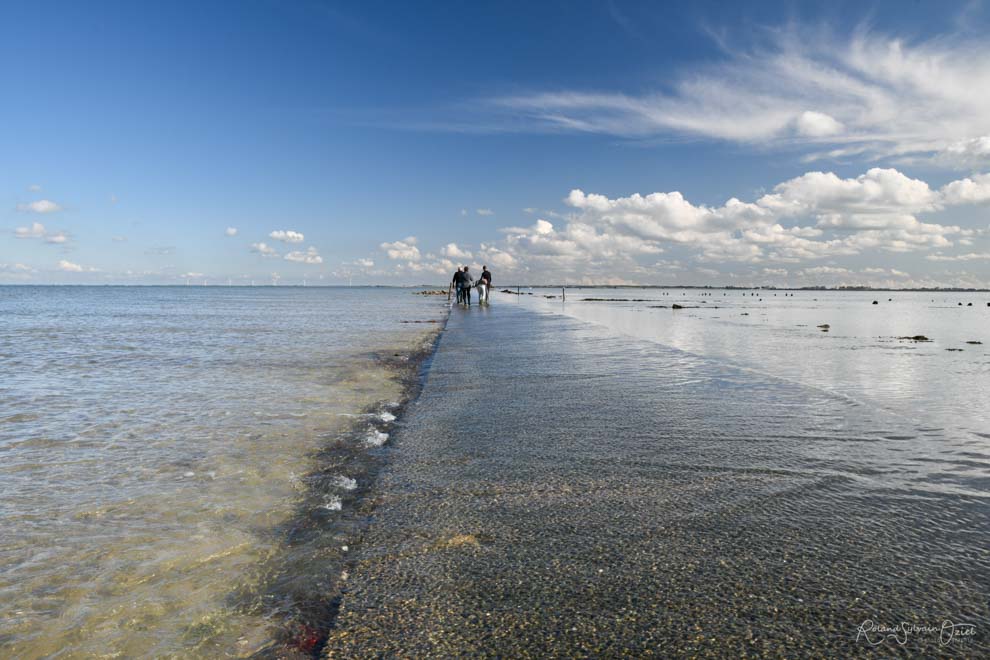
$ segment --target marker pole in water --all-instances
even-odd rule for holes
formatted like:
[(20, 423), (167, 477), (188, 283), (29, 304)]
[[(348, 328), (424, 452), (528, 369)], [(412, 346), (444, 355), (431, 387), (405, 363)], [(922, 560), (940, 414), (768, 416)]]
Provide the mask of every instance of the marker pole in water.
[(566, 300), (565, 287), (562, 287), (562, 302)]

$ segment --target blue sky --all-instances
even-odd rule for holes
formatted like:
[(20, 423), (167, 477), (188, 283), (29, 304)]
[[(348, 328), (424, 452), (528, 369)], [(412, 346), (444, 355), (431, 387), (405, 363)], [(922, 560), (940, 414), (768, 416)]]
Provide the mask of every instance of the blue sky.
[(266, 282), (379, 283), (446, 282), (454, 265), (488, 263), (503, 282), (931, 286), (990, 286), (990, 37), (990, 13), (979, 3), (687, 3), (677, 8), (650, 2), (345, 3), (313, 2), (79, 3), (10, 0), (0, 8), (0, 82), (5, 90), (0, 141), (0, 282), (237, 283)]

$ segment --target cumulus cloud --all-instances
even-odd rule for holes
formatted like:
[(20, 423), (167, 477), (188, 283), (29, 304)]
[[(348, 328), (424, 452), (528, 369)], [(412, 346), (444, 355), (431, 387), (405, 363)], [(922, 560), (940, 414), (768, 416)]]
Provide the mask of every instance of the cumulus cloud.
[(364, 258), (360, 258), (355, 260), (350, 264), (365, 269), (374, 267), (375, 263), (372, 259)]
[(87, 267), (65, 260), (59, 260), (57, 264), (57, 269), (64, 272), (70, 272), (74, 273), (85, 272), (99, 272), (99, 270), (92, 267)]
[(490, 99), (486, 107), (536, 130), (600, 133), (634, 139), (668, 135), (687, 135), (746, 143), (804, 145), (812, 158), (858, 155), (869, 157), (933, 157), (944, 164), (963, 165), (990, 162), (990, 44), (985, 39), (943, 34), (927, 40), (907, 40), (862, 29), (847, 37), (795, 28), (767, 31), (768, 40), (740, 49), (727, 42), (723, 61), (699, 69), (681, 71), (670, 85), (671, 92), (632, 93), (573, 90), (531, 93)]
[(29, 226), (16, 228), (14, 234), (17, 239), (41, 239), (48, 243), (57, 244), (65, 244), (68, 240), (68, 236), (62, 231), (48, 231), (43, 223), (34, 222)]
[(421, 258), (421, 254), (417, 246), (417, 237), (411, 236), (398, 241), (381, 243), (380, 247), (388, 256), (390, 260), (419, 261)]
[(310, 246), (306, 251), (293, 251), (285, 254), (284, 259), (290, 261), (313, 265), (323, 263), (323, 260), (315, 247)]
[(263, 242), (255, 242), (257, 243), (252, 243), (250, 247), (252, 252), (259, 254), (264, 257), (278, 257), (279, 253), (272, 247)]
[(18, 204), (16, 209), (21, 212), (43, 214), (56, 212), (62, 210), (62, 207), (58, 204), (49, 200), (44, 199), (31, 202)]
[(804, 111), (795, 119), (795, 128), (797, 133), (802, 136), (812, 138), (819, 138), (837, 135), (843, 131), (843, 125), (832, 117), (824, 113), (812, 111)]
[(19, 227), (15, 229), (15, 237), (20, 239), (39, 238), (46, 236), (46, 230), (44, 224), (35, 222), (30, 227)]
[(43, 187), (39, 184), (32, 184), (27, 187), (27, 191), (30, 192), (41, 192)]
[(459, 259), (463, 260), (472, 258), (472, 253), (469, 251), (461, 248), (455, 243), (449, 243), (440, 250), (440, 251), (443, 256), (451, 259)]
[(491, 209), (487, 208), (477, 208), (476, 213), (480, 216), (493, 216), (495, 212)]
[[(872, 252), (906, 253), (969, 243), (983, 231), (918, 219), (958, 205), (990, 202), (984, 191), (990, 177), (975, 175), (935, 189), (923, 180), (912, 178), (895, 169), (873, 168), (856, 177), (842, 178), (831, 172), (809, 172), (778, 184), (751, 203), (734, 198), (717, 207), (694, 203), (676, 191), (613, 197), (573, 189), (563, 202), (574, 211), (558, 220), (538, 219), (529, 226), (504, 228), (505, 239), (497, 244), (483, 244), (475, 256), (517, 274), (534, 273), (558, 278), (609, 277), (620, 271), (643, 279), (670, 268), (643, 266), (644, 258), (673, 249), (690, 253), (697, 262), (767, 264), (764, 276), (787, 276), (769, 264), (800, 263)], [(845, 275), (862, 277), (864, 273), (804, 270), (799, 276)], [(882, 273), (865, 273), (888, 278), (903, 276), (889, 268)], [(440, 253), (452, 257), (449, 246)]]
[(233, 237), (237, 235), (238, 231), (238, 228), (228, 226), (225, 230), (225, 236), (229, 237)]
[(305, 239), (302, 233), (290, 230), (274, 230), (268, 235), (271, 239), (289, 243), (302, 243)]
[(951, 182), (941, 189), (942, 196), (946, 204), (974, 204), (990, 202), (990, 174), (981, 174)]

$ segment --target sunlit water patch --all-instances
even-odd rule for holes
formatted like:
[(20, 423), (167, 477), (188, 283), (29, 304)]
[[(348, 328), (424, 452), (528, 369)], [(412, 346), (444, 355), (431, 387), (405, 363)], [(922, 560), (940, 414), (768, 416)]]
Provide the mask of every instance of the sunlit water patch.
[[(888, 292), (598, 288), (590, 289), (562, 289), (523, 289), (520, 296), (502, 294), (500, 301), (515, 302), (546, 312), (574, 317), (619, 334), (647, 340), (667, 346), (729, 366), (794, 382), (827, 397), (846, 401), (853, 407), (829, 422), (825, 435), (846, 443), (857, 460), (881, 472), (903, 472), (910, 487), (986, 496), (990, 482), (990, 408), (985, 404), (990, 382), (990, 292)], [(690, 370), (674, 370), (668, 377), (678, 379)], [(731, 396), (733, 381), (727, 376), (725, 391)]]
[(318, 642), (318, 617), (327, 615), (328, 604), (307, 602), (316, 592), (331, 592), (327, 569), (337, 565), (347, 543), (347, 509), (375, 466), (398, 407), (407, 395), (416, 352), (427, 350), (439, 324), (402, 324), (444, 319), (445, 307), (403, 289), (0, 287), (0, 525), (0, 654), (22, 656), (249, 655), (274, 643), (292, 643), (284, 629), (286, 622), (301, 629), (297, 642), (307, 652)]

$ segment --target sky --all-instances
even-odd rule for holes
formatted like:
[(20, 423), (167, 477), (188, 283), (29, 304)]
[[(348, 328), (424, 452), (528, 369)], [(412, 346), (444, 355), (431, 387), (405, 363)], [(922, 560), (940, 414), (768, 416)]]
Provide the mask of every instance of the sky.
[(63, 2), (7, 0), (0, 6), (0, 283), (237, 284), (442, 284), (460, 264), (492, 269), (495, 284), (617, 284), (775, 286), (990, 287), (990, 9), (979, 2), (636, 2), (632, 1), (356, 2), (265, 0), (174, 2)]

